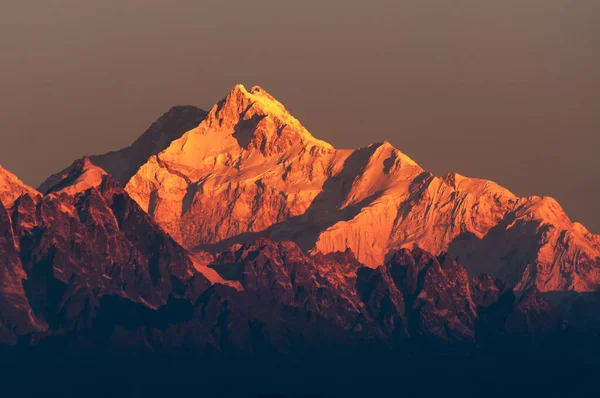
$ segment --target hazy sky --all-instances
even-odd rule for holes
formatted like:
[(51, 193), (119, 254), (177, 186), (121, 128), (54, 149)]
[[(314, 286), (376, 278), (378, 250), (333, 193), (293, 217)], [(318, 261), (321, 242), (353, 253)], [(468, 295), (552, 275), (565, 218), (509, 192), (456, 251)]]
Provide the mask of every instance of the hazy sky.
[(438, 176), (454, 170), (466, 175), (492, 179), (521, 195), (549, 195), (558, 199), (572, 217), (600, 234), (600, 156), (600, 0), (305, 0), (301, 1), (75, 0), (0, 0), (0, 163), (33, 186), (80, 156), (125, 147), (174, 104), (192, 104), (208, 109), (235, 84), (260, 85), (281, 101), (314, 135), (339, 147), (355, 147), (386, 139)]

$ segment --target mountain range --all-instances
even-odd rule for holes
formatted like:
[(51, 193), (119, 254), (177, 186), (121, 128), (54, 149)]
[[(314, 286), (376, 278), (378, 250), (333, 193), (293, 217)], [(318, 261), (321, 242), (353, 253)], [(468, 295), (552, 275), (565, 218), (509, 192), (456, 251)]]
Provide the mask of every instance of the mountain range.
[[(518, 197), (493, 182), (452, 173), (442, 177), (435, 177), (386, 141), (357, 149), (337, 149), (313, 136), (275, 99), (262, 88), (254, 87), (249, 91), (238, 85), (207, 113), (189, 107), (175, 108), (164, 116), (130, 147), (120, 151), (90, 158), (91, 162), (113, 174), (129, 194), (163, 229), (188, 250), (218, 252), (235, 243), (250, 243), (259, 237), (268, 237), (276, 241), (291, 240), (308, 253), (331, 253), (350, 249), (361, 263), (373, 268), (384, 264), (396, 249), (418, 247), (435, 255), (447, 253), (461, 261), (471, 274), (487, 273), (502, 278), (519, 291), (535, 285), (540, 291), (596, 291), (600, 282), (600, 237), (591, 233), (582, 225), (571, 221), (557, 202), (549, 197)], [(57, 176), (53, 176), (38, 188), (45, 193)]]
[[(537, 354), (600, 332), (594, 303), (600, 282), (600, 238), (569, 218), (554, 199), (546, 197), (518, 197), (493, 182), (452, 173), (438, 178), (386, 141), (355, 149), (338, 149), (312, 136), (276, 99), (259, 86), (247, 90), (238, 84), (208, 112), (189, 106), (172, 108), (127, 149), (79, 159), (33, 189), (0, 167), (0, 343), (20, 359), (24, 349), (53, 354), (68, 352), (96, 356), (103, 352), (197, 356), (204, 358), (351, 358), (358, 355), (410, 358), (449, 352), (463, 356), (483, 352), (504, 357), (534, 347)], [(568, 298), (557, 306), (550, 303), (553, 294)]]

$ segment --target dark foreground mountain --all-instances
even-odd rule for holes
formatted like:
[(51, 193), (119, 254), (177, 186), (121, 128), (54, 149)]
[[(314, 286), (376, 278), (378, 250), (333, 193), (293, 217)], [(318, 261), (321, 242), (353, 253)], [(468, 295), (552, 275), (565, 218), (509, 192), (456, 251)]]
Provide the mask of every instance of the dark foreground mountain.
[[(241, 290), (227, 285), (213, 284), (202, 274), (195, 271), (194, 264), (185, 250), (164, 233), (128, 196), (109, 175), (103, 175), (99, 185), (76, 193), (59, 184), (60, 191), (39, 198), (25, 194), (17, 199), (9, 211), (2, 206), (2, 218), (4, 271), (13, 279), (5, 279), (6, 302), (24, 313), (7, 324), (5, 344), (15, 344), (18, 340), (38, 344), (59, 336), (83, 334), (95, 346), (104, 348), (121, 344), (148, 352), (199, 351), (216, 355), (249, 354), (287, 355), (305, 351), (311, 347), (343, 352), (349, 348), (391, 350), (408, 339), (457, 344), (476, 342), (480, 330), (488, 334), (491, 329), (482, 319), (501, 319), (502, 332), (531, 334), (560, 328), (559, 319), (532, 288), (518, 301), (504, 284), (488, 277), (469, 278), (464, 268), (448, 256), (437, 258), (419, 249), (398, 251), (385, 266), (375, 269), (361, 266), (350, 251), (310, 257), (293, 243), (260, 239), (251, 245), (233, 247), (217, 256), (207, 265), (227, 280), (239, 282)], [(68, 344), (75, 344), (81, 340), (68, 338)], [(72, 176), (65, 180), (82, 184)], [(7, 312), (2, 319), (11, 319), (12, 313)], [(492, 314), (480, 317), (481, 309)], [(512, 321), (516, 316), (524, 319), (520, 322)], [(524, 310), (520, 304), (525, 302), (530, 303)]]
[[(56, 391), (81, 393), (77, 383), (104, 383), (95, 393), (114, 396), (158, 393), (157, 384), (172, 391), (196, 391), (203, 396), (252, 396), (269, 388), (287, 393), (325, 391), (331, 396), (363, 396), (389, 388), (405, 391), (459, 388), (479, 394), (483, 382), (502, 379), (505, 386), (538, 385), (538, 369), (519, 369), (524, 364), (562, 363), (566, 357), (576, 368), (591, 361), (574, 349), (563, 354), (562, 347), (577, 346), (577, 334), (561, 321), (558, 313), (531, 287), (519, 297), (504, 283), (488, 276), (472, 277), (449, 255), (434, 256), (418, 248), (397, 250), (386, 264), (375, 269), (361, 265), (350, 251), (310, 256), (292, 242), (276, 242), (263, 238), (247, 245), (235, 245), (215, 256), (206, 253), (203, 266), (217, 272), (228, 284), (214, 283), (197, 270), (200, 256), (190, 254), (166, 234), (111, 177), (84, 160), (73, 165), (69, 173), (43, 196), (26, 191), (12, 203), (0, 205), (1, 267), (0, 335), (3, 359), (3, 386), (21, 391)], [(537, 378), (523, 378), (522, 372), (503, 379), (513, 368)], [(23, 380), (37, 380), (34, 384), (24, 387)], [(432, 377), (441, 385), (428, 385)]]

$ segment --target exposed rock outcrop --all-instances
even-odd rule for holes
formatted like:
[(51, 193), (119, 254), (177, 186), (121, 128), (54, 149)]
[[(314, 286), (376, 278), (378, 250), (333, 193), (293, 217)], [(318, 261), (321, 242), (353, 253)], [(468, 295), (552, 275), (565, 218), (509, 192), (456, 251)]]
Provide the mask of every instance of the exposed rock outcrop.
[(8, 213), (3, 205), (0, 209), (0, 229), (2, 233), (0, 271), (3, 275), (0, 293), (3, 297), (0, 318), (4, 327), (11, 331), (4, 341), (15, 344), (20, 336), (31, 335), (34, 340), (45, 335), (57, 335), (95, 328), (100, 313), (107, 313), (102, 303), (117, 300), (131, 306), (138, 306), (153, 310), (165, 306), (173, 299), (185, 295), (186, 286), (193, 277), (203, 279), (206, 289), (212, 284), (201, 275), (197, 274), (187, 252), (161, 229), (123, 190), (115, 180), (84, 158), (75, 163), (68, 174), (49, 189), (49, 194), (42, 197), (25, 193), (16, 200)]

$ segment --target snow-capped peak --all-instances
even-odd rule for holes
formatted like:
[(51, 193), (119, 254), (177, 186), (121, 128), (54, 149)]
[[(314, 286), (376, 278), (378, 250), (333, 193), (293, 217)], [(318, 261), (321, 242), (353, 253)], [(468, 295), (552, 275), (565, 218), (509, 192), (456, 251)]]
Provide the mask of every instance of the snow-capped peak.
[(22, 182), (17, 176), (0, 166), (0, 202), (7, 208), (11, 207), (16, 200), (17, 199), (24, 194), (28, 194), (33, 197), (41, 195), (40, 193)]

